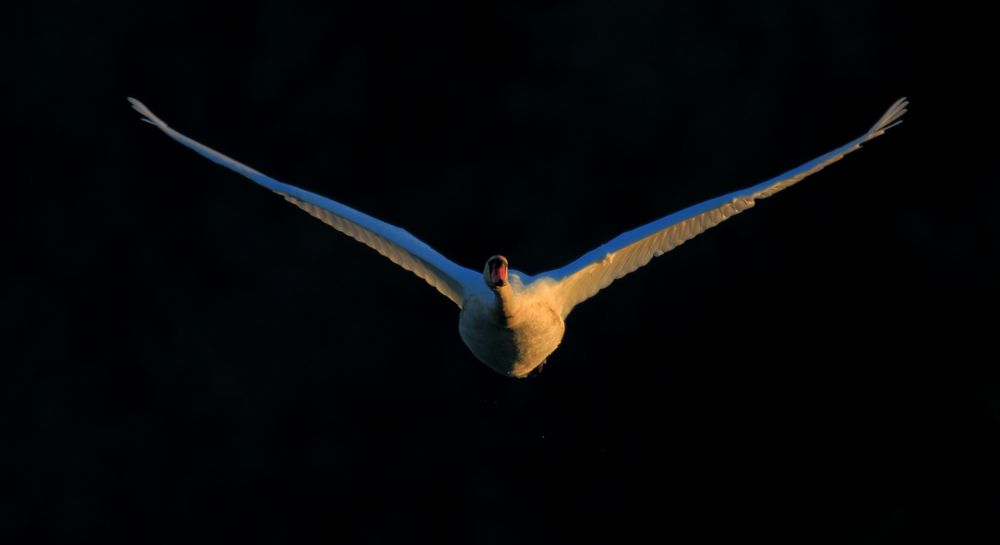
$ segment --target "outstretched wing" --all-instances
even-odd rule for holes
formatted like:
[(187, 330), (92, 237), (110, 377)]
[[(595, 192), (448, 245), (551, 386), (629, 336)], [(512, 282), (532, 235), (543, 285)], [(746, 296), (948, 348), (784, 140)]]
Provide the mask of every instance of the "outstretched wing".
[(372, 248), (398, 265), (417, 275), (461, 307), (466, 296), (481, 281), (481, 275), (454, 263), (406, 231), (360, 212), (335, 201), (271, 178), (247, 166), (172, 129), (138, 100), (128, 98), (133, 108), (144, 116), (143, 120), (157, 127), (173, 139), (208, 159), (240, 174), (277, 193), (306, 212), (343, 233)]
[(576, 306), (613, 282), (647, 264), (653, 257), (657, 257), (732, 216), (752, 207), (757, 199), (766, 198), (794, 184), (860, 148), (863, 143), (883, 134), (886, 130), (899, 123), (908, 103), (905, 98), (895, 102), (868, 132), (843, 146), (772, 179), (751, 187), (712, 199), (672, 214), (633, 230), (624, 233), (566, 266), (536, 276), (536, 281), (553, 282), (553, 292), (557, 303), (561, 305), (564, 318)]

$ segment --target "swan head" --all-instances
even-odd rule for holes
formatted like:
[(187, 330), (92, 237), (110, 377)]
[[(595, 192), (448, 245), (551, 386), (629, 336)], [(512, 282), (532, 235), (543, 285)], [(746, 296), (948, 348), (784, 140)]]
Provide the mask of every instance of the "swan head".
[(503, 255), (494, 255), (488, 259), (484, 268), (483, 275), (484, 280), (490, 289), (497, 290), (509, 284), (508, 271), (508, 261)]

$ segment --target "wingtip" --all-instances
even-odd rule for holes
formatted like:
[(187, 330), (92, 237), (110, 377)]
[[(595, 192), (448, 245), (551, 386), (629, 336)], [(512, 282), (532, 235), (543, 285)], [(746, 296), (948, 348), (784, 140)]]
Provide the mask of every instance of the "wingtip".
[(154, 114), (140, 101), (132, 97), (126, 97), (133, 109), (143, 116), (142, 121), (146, 122), (158, 127), (163, 128), (167, 126), (165, 123)]
[(883, 115), (873, 127), (869, 130), (869, 139), (881, 135), (887, 130), (903, 122), (902, 117), (907, 111), (907, 107), (909, 103), (907, 97), (902, 97), (895, 102)]

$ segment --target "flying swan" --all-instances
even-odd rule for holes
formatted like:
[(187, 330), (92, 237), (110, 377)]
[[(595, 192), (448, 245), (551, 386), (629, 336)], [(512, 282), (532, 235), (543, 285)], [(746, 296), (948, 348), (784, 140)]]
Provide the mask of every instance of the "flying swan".
[(908, 104), (905, 97), (894, 103), (871, 129), (857, 139), (770, 180), (695, 205), (624, 233), (561, 268), (532, 276), (508, 267), (508, 261), (502, 254), (488, 258), (481, 274), (454, 263), (406, 231), (327, 198), (271, 178), (172, 129), (138, 100), (129, 97), (132, 107), (150, 123), (178, 142), (210, 160), (242, 175), (282, 196), (288, 201), (337, 230), (372, 248), (393, 262), (417, 275), (460, 307), (459, 330), (461, 338), (475, 356), (498, 373), (524, 378), (540, 367), (560, 343), (565, 331), (564, 321), (575, 307), (615, 281), (645, 265), (654, 257), (659, 256), (730, 217), (754, 206), (756, 200), (768, 197), (837, 161), (900, 122)]

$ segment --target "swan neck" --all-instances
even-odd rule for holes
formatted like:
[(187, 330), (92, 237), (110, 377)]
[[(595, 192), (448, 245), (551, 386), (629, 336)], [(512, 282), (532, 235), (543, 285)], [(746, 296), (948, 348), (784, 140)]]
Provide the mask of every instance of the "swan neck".
[(509, 318), (515, 310), (516, 305), (514, 293), (511, 286), (508, 284), (493, 290), (495, 302), (495, 309), (500, 318)]

